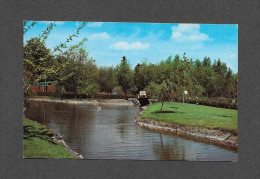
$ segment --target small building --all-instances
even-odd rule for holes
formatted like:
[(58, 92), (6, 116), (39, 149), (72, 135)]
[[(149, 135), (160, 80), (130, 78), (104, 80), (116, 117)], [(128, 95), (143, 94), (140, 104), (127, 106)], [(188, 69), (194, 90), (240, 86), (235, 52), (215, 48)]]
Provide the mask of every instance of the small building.
[(147, 98), (146, 91), (139, 91), (139, 94), (137, 96), (138, 100), (140, 98)]
[(30, 88), (35, 92), (54, 92), (54, 91), (57, 81), (50, 81), (48, 82), (37, 82), (33, 83), (32, 87)]

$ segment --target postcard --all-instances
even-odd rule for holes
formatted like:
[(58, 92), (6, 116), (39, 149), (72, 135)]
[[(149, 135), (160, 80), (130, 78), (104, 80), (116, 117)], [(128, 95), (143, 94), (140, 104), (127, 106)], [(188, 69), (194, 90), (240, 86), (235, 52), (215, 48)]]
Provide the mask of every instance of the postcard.
[(23, 38), (24, 115), (23, 120), (23, 158), (106, 159), (131, 160), (167, 160), (190, 161), (238, 161), (238, 24), (228, 24), (150, 23), (53, 21), (24, 21)]

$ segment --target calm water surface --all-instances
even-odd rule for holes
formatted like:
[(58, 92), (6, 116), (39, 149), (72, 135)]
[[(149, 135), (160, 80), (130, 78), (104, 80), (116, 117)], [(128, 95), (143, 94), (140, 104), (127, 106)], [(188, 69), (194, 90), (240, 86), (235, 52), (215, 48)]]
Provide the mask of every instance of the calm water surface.
[(34, 102), (31, 108), (26, 113), (26, 117), (39, 122), (59, 134), (62, 135), (65, 141), (71, 149), (83, 155), (84, 159), (126, 159), (149, 160), (165, 160), (220, 161), (237, 161), (238, 156), (237, 152), (228, 150), (212, 145), (185, 139), (178, 136), (149, 131), (138, 126), (133, 122), (133, 118), (137, 117), (140, 111), (138, 107), (134, 106), (102, 106), (99, 108), (85, 104), (70, 104), (46, 102)]

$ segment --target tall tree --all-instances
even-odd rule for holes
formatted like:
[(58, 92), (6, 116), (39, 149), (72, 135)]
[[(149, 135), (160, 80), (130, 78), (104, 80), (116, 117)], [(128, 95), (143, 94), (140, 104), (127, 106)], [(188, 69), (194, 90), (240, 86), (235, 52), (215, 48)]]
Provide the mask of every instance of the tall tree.
[(88, 57), (88, 53), (87, 52), (84, 48), (80, 47), (76, 48), (74, 48), (67, 52), (57, 57), (59, 59), (58, 61), (62, 62), (61, 67), (62, 67), (59, 72), (59, 85), (65, 88), (66, 91), (73, 92), (75, 96), (77, 95), (78, 91), (79, 90), (86, 87), (91, 84), (98, 83), (99, 77), (98, 70), (95, 64), (94, 65), (94, 60)]
[(40, 40), (41, 39), (37, 37), (29, 39), (24, 47), (24, 73), (24, 90), (27, 90), (33, 82), (42, 81), (45, 79), (50, 79), (56, 72), (53, 61), (53, 57), (50, 52), (50, 49), (47, 48), (44, 42)]
[(141, 64), (137, 64), (134, 71), (134, 83), (136, 86), (138, 91), (140, 91), (144, 89), (150, 82), (155, 81), (156, 81), (157, 77), (156, 70), (156, 66), (153, 64), (149, 64), (145, 61)]
[(216, 86), (215, 91), (215, 96), (220, 97), (224, 97), (225, 95), (226, 88), (225, 84), (225, 80), (227, 72), (227, 68), (226, 64), (220, 61), (220, 59), (218, 59), (215, 63), (214, 61), (213, 68), (215, 72), (215, 80), (214, 82)]
[(131, 84), (133, 84), (133, 79), (130, 67), (130, 63), (128, 61), (125, 56), (123, 56), (120, 64), (118, 65), (117, 66), (117, 79), (119, 84), (122, 88), (125, 94), (127, 94), (128, 90), (130, 90)]
[(211, 59), (208, 57), (204, 57), (202, 64), (205, 68), (207, 65), (207, 67), (211, 66)]
[(112, 93), (113, 89), (117, 86), (117, 81), (115, 73), (116, 73), (116, 69), (112, 67), (101, 67), (99, 68), (100, 82), (100, 88), (102, 92)]

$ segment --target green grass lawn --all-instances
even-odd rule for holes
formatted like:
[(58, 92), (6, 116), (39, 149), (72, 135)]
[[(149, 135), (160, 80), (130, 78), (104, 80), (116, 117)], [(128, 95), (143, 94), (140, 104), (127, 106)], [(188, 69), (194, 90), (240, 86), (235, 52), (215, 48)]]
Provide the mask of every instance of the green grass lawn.
[(165, 102), (163, 108), (163, 113), (157, 113), (160, 111), (161, 103), (155, 103), (148, 106), (145, 110), (141, 116), (141, 118), (152, 119), (172, 123), (183, 125), (202, 127), (203, 129), (204, 127), (223, 130), (227, 131), (231, 131), (237, 134), (238, 124), (238, 115), (237, 110), (228, 109), (206, 106), (202, 105), (190, 104), (184, 104), (184, 110), (181, 103), (173, 102)]
[(23, 147), (23, 152), (24, 158), (73, 158), (77, 158), (71, 154), (63, 145), (57, 142), (52, 139), (53, 133), (43, 126), (33, 121), (26, 118), (24, 118), (23, 122), (24, 126)]

